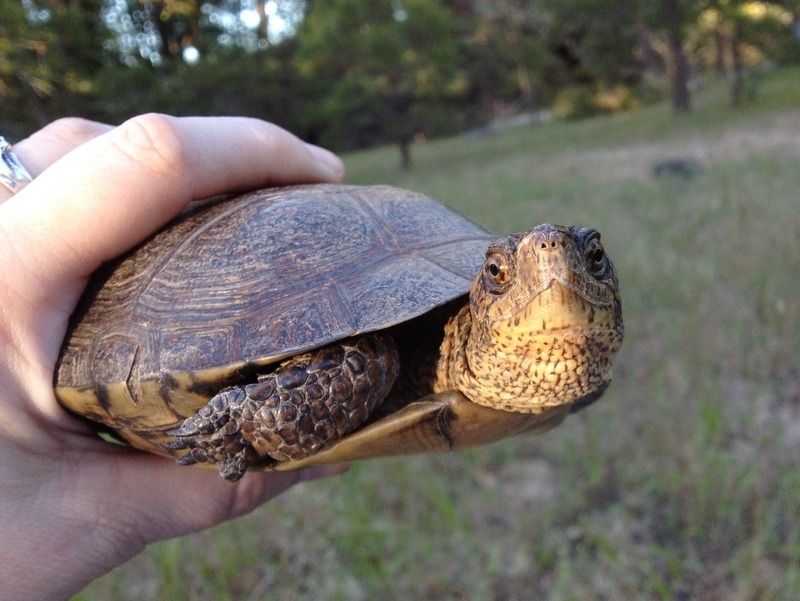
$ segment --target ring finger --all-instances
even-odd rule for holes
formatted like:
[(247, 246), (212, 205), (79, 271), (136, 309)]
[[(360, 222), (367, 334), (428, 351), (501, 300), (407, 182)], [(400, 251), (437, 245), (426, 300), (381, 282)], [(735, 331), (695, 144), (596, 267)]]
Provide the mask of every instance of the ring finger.
[[(63, 156), (82, 144), (103, 134), (113, 128), (109, 125), (78, 118), (64, 118), (53, 122), (30, 136), (13, 145), (13, 150), (20, 162), (33, 179)], [(0, 186), (0, 203), (6, 202), (14, 193), (4, 186)]]

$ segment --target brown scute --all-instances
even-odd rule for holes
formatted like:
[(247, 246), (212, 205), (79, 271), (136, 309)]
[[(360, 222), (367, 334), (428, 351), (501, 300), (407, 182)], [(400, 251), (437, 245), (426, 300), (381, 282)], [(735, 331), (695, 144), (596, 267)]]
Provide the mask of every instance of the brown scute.
[(59, 400), (74, 412), (84, 415), (100, 402), (97, 386), (107, 386), (101, 401), (121, 431), (165, 427), (171, 419), (188, 417), (225, 386), (255, 378), (272, 362), (360, 333), (382, 329), (414, 318), (454, 298), (465, 295), (491, 236), (473, 223), (423, 195), (388, 187), (316, 185), (261, 190), (225, 200), (198, 204), (126, 256), (103, 267), (92, 279), (72, 318), (56, 370), (55, 386)]

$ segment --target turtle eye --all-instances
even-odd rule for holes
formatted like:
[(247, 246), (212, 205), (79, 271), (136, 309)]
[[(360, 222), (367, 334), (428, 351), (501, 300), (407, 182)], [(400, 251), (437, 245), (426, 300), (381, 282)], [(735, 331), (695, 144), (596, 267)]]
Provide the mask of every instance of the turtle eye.
[(495, 291), (499, 291), (506, 286), (511, 279), (511, 272), (508, 259), (505, 255), (498, 253), (491, 253), (486, 260), (484, 270), (484, 279), (491, 290)]
[(591, 239), (586, 247), (586, 258), (588, 271), (594, 276), (598, 278), (602, 278), (608, 270), (609, 261), (598, 238)]

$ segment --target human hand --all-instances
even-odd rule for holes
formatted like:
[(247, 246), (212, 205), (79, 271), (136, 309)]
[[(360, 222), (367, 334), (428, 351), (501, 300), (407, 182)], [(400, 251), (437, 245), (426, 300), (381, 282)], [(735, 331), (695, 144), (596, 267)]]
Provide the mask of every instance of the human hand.
[(21, 162), (35, 178), (14, 196), (0, 186), (0, 541), (0, 589), (5, 599), (65, 599), (96, 578), (140, 552), (148, 543), (203, 529), (247, 512), (301, 480), (335, 473), (335, 469), (296, 473), (249, 473), (235, 485), (221, 480), (215, 471), (183, 468), (173, 461), (104, 443), (56, 403), (52, 388), (54, 368), (70, 315), (92, 272), (103, 262), (121, 254), (178, 214), (191, 200), (267, 185), (341, 180), (344, 166), (332, 153), (307, 145), (275, 125), (244, 118), (174, 118), (145, 114), (116, 127), (75, 119), (56, 121), (13, 147)]

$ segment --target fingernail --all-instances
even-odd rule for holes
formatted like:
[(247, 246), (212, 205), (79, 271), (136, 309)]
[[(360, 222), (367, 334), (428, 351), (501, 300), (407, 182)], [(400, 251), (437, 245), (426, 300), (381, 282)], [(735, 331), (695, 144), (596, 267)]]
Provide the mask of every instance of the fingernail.
[(343, 178), (345, 169), (343, 163), (339, 157), (333, 153), (321, 147), (311, 144), (306, 143), (307, 148), (315, 159), (330, 175), (334, 180), (340, 180)]

